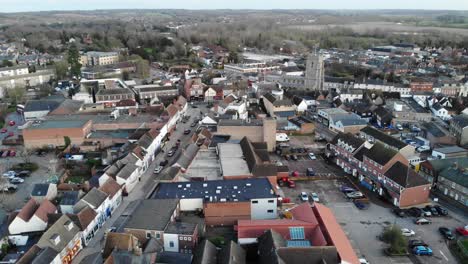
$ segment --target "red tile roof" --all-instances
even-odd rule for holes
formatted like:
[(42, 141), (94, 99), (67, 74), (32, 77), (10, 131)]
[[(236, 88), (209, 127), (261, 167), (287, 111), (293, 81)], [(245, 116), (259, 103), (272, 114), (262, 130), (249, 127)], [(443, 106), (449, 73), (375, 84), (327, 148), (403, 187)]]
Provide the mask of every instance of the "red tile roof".
[(31, 217), (32, 217), (39, 206), (39, 205), (35, 199), (31, 198), (23, 207), (20, 211), (17, 216), (18, 217), (24, 221), (28, 222)]
[(337, 222), (335, 217), (330, 209), (318, 203), (315, 203), (314, 210), (319, 218), (322, 229), (328, 235), (327, 237), (337, 249), (337, 250), (342, 262), (353, 264), (359, 264), (359, 260), (346, 235), (339, 224)]
[(99, 187), (99, 191), (100, 190), (105, 193), (111, 198), (120, 190), (121, 190), (121, 186), (114, 180), (115, 179), (109, 178), (103, 185)]
[(171, 118), (176, 115), (179, 110), (178, 109), (174, 104), (170, 104), (166, 109), (170, 118)]
[(49, 201), (47, 200), (43, 200), (38, 209), (36, 210), (35, 215), (42, 220), (47, 223), (48, 221), (48, 214), (56, 213), (57, 211), (57, 210), (56, 206)]
[(77, 214), (78, 219), (81, 226), (80, 226), (82, 230), (85, 230), (89, 225), (96, 217), (97, 215), (95, 211), (88, 206), (83, 209)]
[(303, 203), (289, 210), (293, 214), (293, 219), (302, 221), (315, 224), (318, 225), (318, 222), (316, 217), (309, 203)]

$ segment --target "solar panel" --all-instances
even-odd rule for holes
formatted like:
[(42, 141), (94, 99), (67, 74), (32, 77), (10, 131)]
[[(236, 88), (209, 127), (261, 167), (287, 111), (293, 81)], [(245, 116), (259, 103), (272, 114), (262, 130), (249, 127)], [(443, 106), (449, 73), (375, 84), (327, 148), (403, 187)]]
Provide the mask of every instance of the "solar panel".
[(288, 240), (287, 243), (287, 247), (311, 247), (311, 245), (310, 241), (306, 240)]
[(305, 239), (304, 227), (290, 227), (290, 236), (292, 240), (301, 240)]

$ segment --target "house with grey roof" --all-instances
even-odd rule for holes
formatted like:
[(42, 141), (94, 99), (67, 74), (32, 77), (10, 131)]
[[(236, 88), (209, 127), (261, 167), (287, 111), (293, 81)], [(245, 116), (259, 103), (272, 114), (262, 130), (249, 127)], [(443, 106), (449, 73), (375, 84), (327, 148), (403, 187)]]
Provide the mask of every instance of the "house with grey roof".
[(85, 207), (89, 207), (96, 212), (96, 216), (95, 220), (97, 223), (97, 228), (101, 228), (105, 221), (110, 217), (111, 213), (109, 202), (109, 196), (104, 192), (96, 188), (93, 188), (84, 196), (81, 199), (73, 208), (73, 212), (77, 213), (81, 212)]
[(26, 121), (39, 119), (44, 117), (46, 116), (51, 112), (58, 108), (63, 101), (65, 101), (65, 98), (61, 97), (63, 98), (55, 98), (35, 100), (30, 100), (26, 102), (24, 110), (24, 117)]
[(461, 115), (455, 116), (451, 119), (450, 124), (450, 133), (456, 137), (457, 139), (457, 143), (463, 146), (468, 144), (468, 115), (462, 114)]
[(57, 252), (56, 256), (54, 258), (53, 254), (47, 254), (48, 259), (54, 259), (48, 263), (63, 263), (64, 260), (69, 263), (73, 260), (83, 247), (81, 239), (81, 232), (79, 227), (66, 215), (62, 215), (46, 232), (44, 232), (40, 239), (37, 243), (37, 246), (42, 249), (49, 248), (53, 249), (52, 253)]
[(139, 241), (143, 244), (152, 239), (162, 243), (164, 247), (164, 251), (169, 252), (192, 253), (198, 242), (198, 224), (176, 221), (179, 215), (180, 207), (180, 199), (152, 199), (150, 200), (141, 200), (133, 212), (130, 218), (127, 222), (124, 227), (125, 232), (133, 235), (137, 237)]
[(42, 183), (38, 183), (40, 184), (35, 184), (31, 193), (31, 198), (34, 198), (36, 201), (41, 202), (44, 200), (48, 200), (50, 201), (56, 198), (57, 194), (57, 186), (56, 184)]

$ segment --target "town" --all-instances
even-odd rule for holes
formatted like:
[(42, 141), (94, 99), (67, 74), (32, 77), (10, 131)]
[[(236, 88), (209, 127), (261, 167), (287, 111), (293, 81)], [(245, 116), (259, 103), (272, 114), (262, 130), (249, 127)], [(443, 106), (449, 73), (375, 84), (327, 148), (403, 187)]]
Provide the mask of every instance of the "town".
[[(354, 264), (385, 263), (468, 263), (468, 46), (423, 44), (419, 42), (391, 41), (366, 48), (352, 47), (344, 48), (318, 42), (309, 47), (286, 41), (275, 52), (246, 44), (233, 49), (229, 44), (202, 39), (196, 44), (177, 45), (188, 27), (198, 27), (187, 19), (152, 27), (164, 27), (157, 44), (176, 49), (172, 58), (146, 47), (101, 48), (115, 39), (93, 33), (61, 32), (57, 39), (49, 38), (46, 46), (26, 37), (14, 39), (8, 28), (0, 30), (0, 169), (1, 263), (166, 263), (170, 264), (261, 263), (350, 263)], [(234, 23), (234, 15), (221, 17), (224, 24)], [(184, 59), (176, 60), (179, 48)], [(277, 23), (287, 23), (285, 14)]]

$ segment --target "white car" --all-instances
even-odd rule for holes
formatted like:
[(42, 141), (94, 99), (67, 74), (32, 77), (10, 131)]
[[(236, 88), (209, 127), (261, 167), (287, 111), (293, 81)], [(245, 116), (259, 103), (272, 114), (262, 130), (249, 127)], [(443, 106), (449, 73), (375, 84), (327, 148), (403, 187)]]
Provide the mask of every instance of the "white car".
[(4, 173), (3, 174), (2, 176), (6, 178), (14, 178), (16, 176), (16, 172), (14, 171), (8, 171)]
[(9, 179), (11, 183), (16, 184), (25, 182), (24, 181), (24, 179), (18, 177), (14, 177)]
[(315, 202), (319, 202), (320, 201), (317, 193), (313, 192), (315, 193), (311, 193), (312, 200)]
[(430, 149), (430, 147), (426, 145), (419, 147), (417, 149), (418, 152), (423, 152), (431, 150)]
[(163, 170), (163, 166), (159, 166), (155, 168), (154, 173), (154, 174), (158, 174)]
[(309, 158), (312, 160), (316, 160), (317, 159), (314, 153), (308, 153)]
[(402, 228), (401, 231), (403, 236), (410, 237), (410, 236), (414, 236), (415, 234), (416, 233), (412, 230), (406, 228)]
[(400, 131), (403, 131), (403, 126), (400, 124), (396, 124), (396, 128)]
[(358, 192), (354, 192), (346, 193), (346, 196), (349, 198), (361, 198), (365, 196), (360, 192), (356, 191)]
[(364, 258), (359, 258), (359, 263), (362, 264), (370, 264), (370, 262), (369, 262)]
[(302, 201), (309, 201), (309, 198), (307, 193), (305, 192), (301, 192), (300, 197)]

